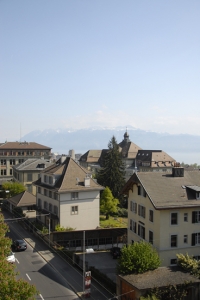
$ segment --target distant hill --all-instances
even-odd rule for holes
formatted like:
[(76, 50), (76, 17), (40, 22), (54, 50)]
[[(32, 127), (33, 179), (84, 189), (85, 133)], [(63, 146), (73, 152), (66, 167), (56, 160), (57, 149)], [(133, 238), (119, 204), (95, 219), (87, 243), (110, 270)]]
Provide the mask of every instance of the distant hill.
[[(123, 140), (126, 129), (127, 128), (118, 127), (114, 128), (92, 128), (75, 130), (71, 129), (56, 129), (58, 130), (49, 129), (41, 131), (33, 131), (22, 137), (22, 141), (36, 142), (52, 148), (52, 152), (56, 152), (60, 154), (68, 154), (69, 149), (74, 149), (76, 153), (81, 153), (83, 154), (90, 149), (106, 149), (109, 141), (113, 135), (116, 137), (118, 143)], [(166, 133), (159, 133), (141, 130), (130, 126), (129, 125), (127, 130), (131, 141), (143, 149), (154, 150), (162, 150), (168, 153), (193, 153), (200, 154), (200, 136), (197, 136), (185, 134), (180, 134), (174, 135)], [(194, 159), (193, 162), (197, 162)]]

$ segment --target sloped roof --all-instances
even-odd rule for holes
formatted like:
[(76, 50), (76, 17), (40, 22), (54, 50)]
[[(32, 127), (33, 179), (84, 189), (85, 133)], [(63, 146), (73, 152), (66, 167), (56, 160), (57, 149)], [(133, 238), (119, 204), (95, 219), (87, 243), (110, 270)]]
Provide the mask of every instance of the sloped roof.
[[(88, 174), (88, 170), (85, 169), (76, 163), (72, 158), (68, 157), (67, 157), (65, 161), (63, 162), (60, 160), (52, 166), (51, 166), (43, 171), (42, 172), (42, 173), (47, 174), (56, 174), (60, 175), (59, 179), (57, 181), (53, 189), (59, 192), (81, 191), (92, 190), (101, 190), (105, 189), (94, 180), (95, 179), (90, 178), (90, 185), (85, 187), (84, 182), (85, 179)], [(45, 184), (41, 182), (41, 178), (34, 182), (35, 185), (45, 186)], [(51, 188), (51, 186), (47, 185), (46, 186), (46, 187)]]
[(15, 206), (20, 207), (27, 206), (31, 206), (36, 204), (36, 197), (27, 191), (25, 191), (21, 193), (7, 199), (6, 200)]
[[(54, 164), (48, 160), (42, 159), (33, 159), (31, 158), (17, 165), (14, 165), (13, 168), (19, 171), (34, 171), (40, 171)], [(44, 165), (44, 167), (41, 166)]]
[(119, 275), (119, 277), (123, 278), (126, 282), (130, 283), (131, 285), (135, 287), (139, 290), (150, 289), (154, 287), (164, 287), (170, 285), (178, 285), (183, 284), (186, 282), (200, 282), (200, 280), (196, 277), (190, 274), (185, 272), (179, 267), (173, 266), (175, 267), (160, 267), (154, 270), (149, 271), (142, 274)]
[(96, 164), (99, 160), (101, 156), (102, 152), (102, 150), (90, 150), (88, 151), (83, 155), (80, 157), (80, 161), (91, 163), (92, 162), (96, 162)]
[(151, 167), (172, 167), (174, 162), (176, 162), (177, 161), (165, 152), (161, 150), (139, 150), (137, 154), (136, 159), (139, 164), (140, 160), (142, 162), (149, 162), (151, 165)]
[(31, 150), (51, 150), (51, 148), (34, 142), (6, 142), (2, 144), (0, 144), (0, 150), (26, 150), (24, 149)]
[(200, 186), (200, 171), (184, 171), (184, 177), (175, 177), (171, 174), (169, 174), (158, 172), (142, 172), (134, 173), (127, 182), (123, 188), (122, 193), (128, 193), (129, 190), (131, 190), (134, 184), (141, 184), (144, 188), (152, 203), (156, 209), (165, 209), (183, 207), (200, 207), (200, 200), (196, 200), (196, 197), (189, 193), (186, 187), (189, 186)]

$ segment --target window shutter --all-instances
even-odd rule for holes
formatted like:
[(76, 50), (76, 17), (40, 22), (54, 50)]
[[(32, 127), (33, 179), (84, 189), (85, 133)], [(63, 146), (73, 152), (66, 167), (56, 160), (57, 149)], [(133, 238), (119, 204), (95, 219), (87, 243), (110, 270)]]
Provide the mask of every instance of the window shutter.
[(192, 214), (192, 223), (193, 223), (197, 222), (195, 221), (196, 217), (196, 211), (193, 211)]
[(144, 230), (144, 234), (143, 239), (145, 239), (145, 227)]
[(193, 233), (192, 236), (192, 241), (191, 245), (194, 246), (195, 246), (195, 235), (197, 234)]

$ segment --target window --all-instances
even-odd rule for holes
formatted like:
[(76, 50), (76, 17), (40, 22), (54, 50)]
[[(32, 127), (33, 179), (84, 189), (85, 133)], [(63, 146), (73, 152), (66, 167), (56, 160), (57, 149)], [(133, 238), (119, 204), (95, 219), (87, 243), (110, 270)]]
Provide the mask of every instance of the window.
[(58, 207), (54, 205), (54, 214), (57, 215), (58, 215)]
[(138, 186), (138, 195), (145, 197), (146, 197), (146, 192), (142, 186)]
[(149, 210), (149, 221), (153, 222), (153, 210)]
[(10, 170), (10, 175), (14, 174), (13, 173), (13, 170), (11, 168)]
[(136, 203), (132, 201), (130, 203), (130, 210), (135, 213), (137, 213), (137, 203)]
[(15, 165), (15, 159), (10, 159), (10, 165)]
[(44, 175), (44, 180), (45, 184), (47, 181), (47, 177), (48, 176)]
[(53, 178), (51, 177), (49, 177), (49, 184), (53, 184)]
[(24, 161), (24, 159), (19, 159), (19, 163), (23, 163)]
[(42, 188), (38, 187), (38, 193), (42, 194), (41, 193), (41, 189)]
[(6, 160), (5, 159), (1, 159), (1, 165), (6, 165)]
[(71, 199), (73, 200), (78, 199), (78, 192), (72, 192), (71, 195)]
[(138, 224), (138, 234), (141, 238), (145, 239), (145, 227), (141, 226), (143, 225)]
[(149, 243), (153, 244), (153, 232), (151, 231), (149, 231)]
[(71, 214), (74, 215), (76, 214), (77, 216), (78, 212), (78, 206), (72, 206), (71, 209)]
[(49, 211), (52, 212), (52, 205), (53, 204), (49, 203)]
[(6, 170), (1, 170), (1, 175), (6, 175)]
[(38, 207), (41, 208), (42, 207), (42, 203), (40, 198), (38, 198)]
[(52, 191), (49, 191), (49, 197), (52, 198)]
[(170, 262), (171, 265), (177, 265), (177, 259), (171, 259)]
[(178, 213), (171, 213), (171, 225), (177, 225), (178, 223)]
[(184, 222), (188, 222), (188, 213), (184, 213)]
[(30, 173), (26, 175), (28, 176), (27, 177), (28, 181), (32, 181), (32, 174)]
[(187, 245), (188, 241), (188, 235), (184, 235), (184, 243), (186, 243)]
[(200, 243), (200, 233), (193, 233), (192, 236), (192, 246), (199, 245)]
[(44, 201), (44, 209), (47, 209), (47, 203), (48, 202)]
[(172, 249), (173, 247), (177, 247), (177, 235), (171, 235), (171, 245)]
[(47, 191), (48, 190), (44, 189), (44, 195), (47, 196)]
[(138, 205), (138, 215), (144, 218), (145, 218), (145, 207), (141, 205)]
[(192, 223), (200, 223), (200, 211), (193, 211), (192, 214)]

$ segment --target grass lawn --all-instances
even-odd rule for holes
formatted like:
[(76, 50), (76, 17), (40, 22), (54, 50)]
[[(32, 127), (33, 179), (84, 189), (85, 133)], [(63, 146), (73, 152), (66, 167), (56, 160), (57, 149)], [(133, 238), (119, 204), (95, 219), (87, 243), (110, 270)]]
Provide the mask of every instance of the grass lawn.
[(128, 219), (126, 218), (119, 217), (115, 217), (109, 216), (111, 217), (107, 220), (106, 221), (106, 216), (102, 215), (100, 217), (100, 226), (101, 228), (105, 228), (122, 227), (127, 227), (127, 223)]

